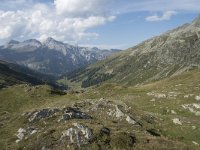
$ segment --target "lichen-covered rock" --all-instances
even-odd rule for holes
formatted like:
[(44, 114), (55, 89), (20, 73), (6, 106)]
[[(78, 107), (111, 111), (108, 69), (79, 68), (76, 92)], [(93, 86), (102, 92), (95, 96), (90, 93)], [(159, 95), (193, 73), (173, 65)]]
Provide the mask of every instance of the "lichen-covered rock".
[(79, 147), (84, 144), (88, 144), (89, 142), (92, 138), (93, 137), (93, 133), (91, 129), (89, 129), (89, 128), (77, 123), (74, 123), (72, 128), (67, 129), (67, 130), (62, 132), (61, 140), (68, 140), (66, 141), (70, 144), (75, 144)]
[(182, 123), (179, 118), (175, 118), (171, 120), (173, 121), (173, 123), (178, 125), (182, 125)]
[(115, 109), (109, 109), (109, 112), (107, 113), (108, 115), (120, 120), (125, 120), (130, 124), (136, 124), (137, 122), (129, 115), (125, 112), (122, 111), (122, 106), (117, 105), (113, 105), (115, 106)]
[(63, 114), (61, 119), (57, 120), (60, 122), (61, 121), (66, 121), (72, 119), (92, 119), (92, 117), (83, 112), (82, 112), (78, 110), (70, 107), (68, 108), (64, 111), (64, 114)]
[(196, 96), (195, 99), (195, 100), (200, 101), (200, 96)]
[(26, 133), (26, 130), (23, 128), (19, 128), (19, 130), (18, 130), (16, 135), (18, 139), (17, 138), (16, 143), (20, 142), (24, 137)]
[(18, 139), (16, 140), (16, 144), (17, 143), (24, 139), (26, 135), (26, 139), (27, 137), (28, 136), (34, 134), (38, 131), (38, 130), (32, 127), (27, 127), (29, 128), (24, 129), (26, 128), (19, 128), (16, 135)]
[(171, 114), (178, 114), (173, 110), (171, 110)]

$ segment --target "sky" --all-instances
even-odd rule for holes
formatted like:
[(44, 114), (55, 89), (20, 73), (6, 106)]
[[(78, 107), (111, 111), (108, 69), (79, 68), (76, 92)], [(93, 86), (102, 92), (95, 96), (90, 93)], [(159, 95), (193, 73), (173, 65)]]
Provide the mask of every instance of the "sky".
[(83, 46), (95, 46), (101, 48), (108, 48), (125, 49), (133, 46), (147, 39), (165, 32), (183, 24), (190, 22), (200, 14), (200, 0), (0, 0), (0, 46), (12, 39), (20, 41), (31, 39), (37, 39), (43, 42), (46, 38), (51, 37), (57, 40), (72, 44), (77, 43)]

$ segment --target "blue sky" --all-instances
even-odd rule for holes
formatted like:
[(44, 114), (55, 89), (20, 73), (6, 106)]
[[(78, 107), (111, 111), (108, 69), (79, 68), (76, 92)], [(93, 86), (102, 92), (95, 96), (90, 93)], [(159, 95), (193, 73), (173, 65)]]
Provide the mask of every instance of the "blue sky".
[(148, 16), (148, 12), (141, 12), (137, 13), (133, 12), (135, 13), (129, 13), (118, 16), (118, 18), (113, 22), (103, 26), (97, 27), (90, 30), (97, 32), (100, 36), (100, 40), (94, 40), (93, 43), (97, 45), (101, 45), (102, 42), (106, 45), (116, 45), (116, 47), (123, 48), (127, 48), (137, 44), (145, 40), (150, 38), (161, 34), (166, 32), (167, 31), (175, 28), (185, 23), (189, 23), (198, 16), (198, 13), (181, 13), (174, 16), (169, 20), (150, 22), (146, 21), (144, 17)]
[(52, 37), (58, 40), (70, 43), (72, 44), (77, 42), (81, 45), (90, 46), (95, 46), (103, 48), (116, 48), (125, 49), (135, 45), (151, 37), (158, 35), (185, 23), (190, 22), (200, 14), (200, 0), (1, 0), (0, 11), (0, 45), (12, 39), (22, 41), (27, 39), (34, 38), (43, 41), (48, 37)]

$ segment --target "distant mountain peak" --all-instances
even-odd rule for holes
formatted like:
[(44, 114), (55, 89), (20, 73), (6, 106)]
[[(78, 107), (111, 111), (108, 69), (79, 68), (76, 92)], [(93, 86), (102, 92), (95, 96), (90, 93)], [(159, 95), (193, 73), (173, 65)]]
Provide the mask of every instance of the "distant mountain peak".
[(49, 37), (44, 41), (56, 41), (54, 38), (50, 37)]
[(30, 39), (25, 41), (22, 43), (27, 44), (31, 46), (35, 46), (38, 47), (42, 46), (42, 43), (39, 41), (35, 39)]
[(43, 45), (49, 48), (49, 49), (53, 49), (58, 51), (64, 54), (65, 56), (67, 53), (67, 47), (66, 49), (67, 44), (65, 44), (52, 38), (53, 37), (48, 37), (43, 43)]
[(60, 43), (64, 44), (63, 43), (58, 41), (51, 37), (49, 37), (42, 43), (46, 44), (53, 43), (59, 43), (62, 44)]
[(25, 40), (24, 43), (33, 42), (39, 43), (41, 42), (35, 39), (27, 39), (29, 40)]
[(55, 46), (60, 46), (63, 45), (61, 46), (65, 45), (65, 44), (52, 38), (53, 37), (49, 37), (43, 42), (43, 46), (44, 45), (50, 48), (55, 48)]

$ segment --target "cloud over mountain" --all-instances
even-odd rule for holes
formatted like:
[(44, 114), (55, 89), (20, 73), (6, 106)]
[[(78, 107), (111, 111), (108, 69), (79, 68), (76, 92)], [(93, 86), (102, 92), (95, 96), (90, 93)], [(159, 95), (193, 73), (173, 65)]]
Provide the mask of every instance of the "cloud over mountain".
[[(79, 0), (70, 0), (66, 1), (62, 0), (56, 0), (51, 5), (44, 3), (29, 1), (27, 3), (33, 4), (27, 7), (24, 7), (24, 4), (21, 0), (21, 3), (16, 1), (9, 1), (8, 3), (12, 4), (16, 3), (20, 9), (18, 10), (8, 10), (10, 11), (2, 10), (0, 12), (0, 40), (7, 40), (12, 38), (23, 39), (25, 35), (27, 39), (33, 37), (39, 39), (44, 39), (48, 37), (54, 37), (57, 39), (66, 41), (67, 40), (79, 40), (83, 38), (87, 39), (97, 37), (98, 35), (97, 33), (89, 32), (88, 29), (97, 26), (102, 25), (115, 19), (115, 16), (108, 14), (103, 13), (103, 10), (100, 11), (100, 6), (105, 4), (105, 2), (99, 0), (99, 1), (83, 2)], [(99, 8), (99, 12), (95, 10)]]

